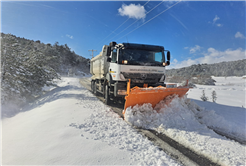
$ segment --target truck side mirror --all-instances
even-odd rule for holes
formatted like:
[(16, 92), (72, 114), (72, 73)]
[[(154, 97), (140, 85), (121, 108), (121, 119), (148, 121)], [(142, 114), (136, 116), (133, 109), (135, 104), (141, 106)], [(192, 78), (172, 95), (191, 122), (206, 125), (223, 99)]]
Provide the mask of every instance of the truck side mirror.
[(109, 57), (111, 53), (111, 47), (107, 47), (107, 52), (106, 56)]
[(168, 50), (167, 55), (167, 60), (170, 61), (170, 52)]
[(117, 43), (113, 41), (114, 42), (110, 42), (109, 46), (111, 47), (115, 47), (115, 46)]
[(107, 62), (111, 62), (111, 58), (109, 56), (107, 59)]

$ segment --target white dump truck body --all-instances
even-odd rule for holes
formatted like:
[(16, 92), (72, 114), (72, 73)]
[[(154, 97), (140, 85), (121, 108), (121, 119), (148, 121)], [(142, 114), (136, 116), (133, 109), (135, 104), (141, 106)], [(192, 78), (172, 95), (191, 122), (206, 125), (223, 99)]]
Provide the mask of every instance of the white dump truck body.
[(92, 75), (92, 79), (102, 79), (104, 76), (108, 71), (108, 66), (106, 52), (107, 46), (103, 46), (102, 52), (100, 52), (100, 54), (95, 57), (91, 59), (90, 64), (90, 72)]

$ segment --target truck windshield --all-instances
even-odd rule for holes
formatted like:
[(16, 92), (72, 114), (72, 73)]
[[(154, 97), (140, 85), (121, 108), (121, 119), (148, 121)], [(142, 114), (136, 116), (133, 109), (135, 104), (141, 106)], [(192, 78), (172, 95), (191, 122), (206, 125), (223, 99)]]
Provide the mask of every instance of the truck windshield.
[(140, 49), (121, 49), (119, 55), (119, 63), (121, 64), (136, 65), (153, 66), (162, 66), (163, 62), (165, 62), (164, 57), (164, 53), (160, 51), (138, 50)]

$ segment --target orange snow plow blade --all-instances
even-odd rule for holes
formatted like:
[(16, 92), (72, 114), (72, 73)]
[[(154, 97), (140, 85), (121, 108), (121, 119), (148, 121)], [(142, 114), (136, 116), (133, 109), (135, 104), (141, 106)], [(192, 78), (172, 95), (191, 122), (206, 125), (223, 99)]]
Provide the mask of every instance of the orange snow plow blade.
[(157, 104), (162, 100), (168, 96), (171, 95), (175, 94), (179, 96), (180, 97), (184, 96), (189, 89), (189, 88), (187, 85), (183, 87), (176, 87), (168, 88), (161, 86), (156, 87), (152, 87), (140, 88), (136, 86), (136, 87), (130, 89), (130, 79), (127, 85), (127, 94), (125, 97), (125, 104), (123, 114), (125, 113), (126, 108), (131, 107), (129, 106), (141, 105), (145, 103), (151, 103), (153, 108), (154, 108), (156, 104)]

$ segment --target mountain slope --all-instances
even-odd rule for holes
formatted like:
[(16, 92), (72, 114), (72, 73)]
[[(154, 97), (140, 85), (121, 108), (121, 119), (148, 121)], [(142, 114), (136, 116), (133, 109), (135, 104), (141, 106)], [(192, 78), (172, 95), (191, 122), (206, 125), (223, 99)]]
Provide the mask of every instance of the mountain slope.
[(224, 62), (212, 64), (201, 64), (193, 65), (188, 67), (184, 67), (179, 69), (172, 69), (166, 70), (166, 74), (169, 76), (189, 76), (193, 77), (200, 76), (241, 76), (246, 75), (246, 59), (244, 59), (242, 60), (234, 61)]
[(167, 82), (181, 82), (187, 80), (195, 84), (211, 85), (215, 85), (214, 83), (215, 81), (210, 77), (213, 76), (226, 76), (224, 77), (231, 76), (241, 76), (246, 75), (246, 59), (243, 59), (243, 60), (224, 62), (212, 64), (201, 64), (193, 65), (191, 66), (178, 69), (172, 69), (166, 70)]

